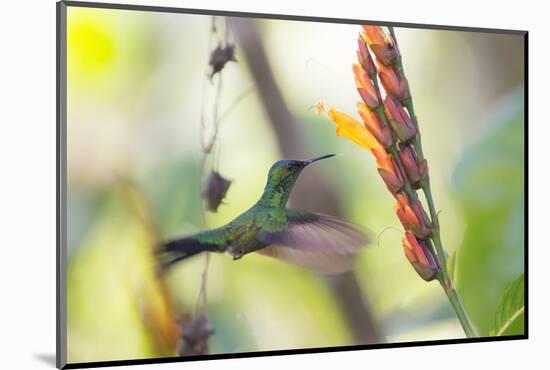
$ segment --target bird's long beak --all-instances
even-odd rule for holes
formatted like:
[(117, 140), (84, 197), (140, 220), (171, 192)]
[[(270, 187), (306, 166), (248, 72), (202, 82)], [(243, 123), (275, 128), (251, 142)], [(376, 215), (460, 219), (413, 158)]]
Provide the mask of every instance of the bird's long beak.
[(316, 161), (332, 157), (336, 155), (337, 154), (327, 154), (329, 155), (325, 155), (309, 159), (302, 161), (307, 165), (308, 165)]

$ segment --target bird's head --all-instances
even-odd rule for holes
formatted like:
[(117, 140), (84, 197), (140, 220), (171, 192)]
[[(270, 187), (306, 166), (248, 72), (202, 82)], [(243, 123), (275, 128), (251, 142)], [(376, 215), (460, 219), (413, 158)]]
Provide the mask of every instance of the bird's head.
[(287, 178), (291, 178), (299, 175), (304, 168), (310, 164), (317, 161), (335, 156), (335, 154), (330, 154), (322, 156), (304, 160), (280, 160), (273, 164), (269, 172), (269, 176), (274, 178), (282, 180)]
[(284, 202), (286, 201), (288, 194), (292, 188), (301, 172), (305, 167), (312, 163), (322, 159), (333, 157), (336, 154), (330, 154), (304, 160), (281, 160), (272, 165), (270, 170), (266, 187), (266, 195), (281, 195)]

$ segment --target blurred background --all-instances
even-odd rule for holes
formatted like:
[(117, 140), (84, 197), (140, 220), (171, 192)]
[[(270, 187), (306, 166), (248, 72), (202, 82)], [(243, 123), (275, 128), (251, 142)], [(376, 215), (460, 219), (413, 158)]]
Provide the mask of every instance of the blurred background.
[[(403, 233), (393, 209), (394, 201), (379, 177), (371, 153), (336, 135), (333, 124), (310, 109), (319, 101), (353, 115), (358, 98), (351, 70), (360, 26), (276, 20), (229, 19), (238, 62), (225, 65), (219, 112), (229, 112), (222, 121), (213, 161), (222, 175), (234, 181), (217, 213), (207, 212), (205, 226), (201, 217), (199, 167), (201, 158), (200, 129), (201, 106), (211, 106), (216, 89), (206, 80), (212, 24), (211, 16), (68, 7), (68, 137), (67, 141), (68, 165), (68, 362), (79, 362), (171, 356), (178, 328), (173, 325), (174, 314), (191, 314), (199, 292), (203, 258), (195, 257), (179, 264), (161, 281), (156, 273), (150, 247), (159, 240), (226, 224), (253, 204), (262, 193), (270, 164), (282, 158), (304, 158), (329, 153), (341, 154), (304, 171), (291, 198), (291, 206), (333, 214), (367, 227), (374, 241), (372, 247), (360, 253), (354, 272), (328, 277), (252, 254), (236, 262), (226, 255), (212, 255), (209, 272), (207, 313), (216, 332), (210, 339), (210, 353), (225, 353), (456, 338), (465, 336), (439, 284), (421, 280), (405, 258), (401, 244)], [(469, 314), (482, 335), (489, 335), (498, 299), (513, 280), (523, 272), (524, 260), (524, 64), (523, 36), (516, 35), (395, 28), (421, 129), (444, 245), (450, 253), (456, 250), (456, 284)], [(218, 17), (219, 32), (224, 30), (226, 20)]]

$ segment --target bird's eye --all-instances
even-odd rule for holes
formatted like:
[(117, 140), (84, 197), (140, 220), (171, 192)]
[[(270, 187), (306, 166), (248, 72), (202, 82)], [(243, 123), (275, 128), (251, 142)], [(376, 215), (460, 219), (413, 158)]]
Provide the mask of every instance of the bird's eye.
[(294, 165), (292, 163), (288, 163), (287, 165), (286, 163), (286, 169), (289, 170), (293, 169)]

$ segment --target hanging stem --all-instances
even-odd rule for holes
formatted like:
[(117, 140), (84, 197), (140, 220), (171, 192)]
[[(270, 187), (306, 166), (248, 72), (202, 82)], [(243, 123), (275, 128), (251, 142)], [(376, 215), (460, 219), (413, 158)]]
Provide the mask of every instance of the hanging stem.
[[(218, 72), (217, 77), (216, 92), (212, 108), (213, 112), (212, 117), (212, 124), (213, 130), (211, 136), (207, 142), (204, 138), (205, 136), (206, 125), (204, 111), (204, 105), (205, 95), (203, 90), (203, 100), (201, 110), (201, 120), (200, 133), (202, 152), (202, 157), (200, 163), (200, 175), (199, 179), (200, 187), (201, 211), (202, 223), (206, 227), (206, 211), (204, 201), (202, 197), (202, 190), (204, 185), (206, 168), (207, 161), (210, 156), (216, 147), (219, 131), (221, 121), (227, 117), (238, 104), (254, 90), (254, 85), (249, 88), (238, 96), (220, 116), (219, 110), (222, 87), (222, 71)], [(208, 270), (210, 259), (210, 253), (205, 251), (205, 256), (202, 274), (201, 275), (201, 285), (196, 307), (195, 308), (196, 312), (200, 306), (201, 315), (205, 316), (206, 312), (207, 298), (207, 286)], [(217, 31), (215, 17), (212, 18), (211, 35), (209, 45), (209, 50), (211, 50), (213, 36), (217, 35)], [(225, 36), (224, 41), (227, 47), (229, 43), (230, 22), (226, 17), (225, 30)], [(218, 43), (223, 41), (218, 37)], [(206, 78), (203, 82), (204, 87)], [(215, 162), (212, 166), (216, 167)]]
[[(205, 140), (206, 123), (204, 111), (205, 101), (205, 95), (206, 77), (203, 81), (202, 89), (203, 88), (201, 107), (201, 117), (200, 136), (202, 151), (202, 155), (200, 163), (199, 182), (199, 196), (201, 208), (201, 217), (203, 225), (206, 226), (206, 211), (201, 192), (203, 187), (207, 160), (213, 149), (217, 140), (219, 123), (218, 120), (218, 109), (222, 86), (221, 72), (218, 76), (218, 81), (216, 94), (213, 106), (213, 133), (207, 143)], [(207, 287), (208, 269), (210, 257), (208, 252), (205, 252), (205, 257), (201, 279), (201, 284), (199, 294), (195, 308), (195, 316), (200, 307), (200, 312), (201, 316), (206, 316), (207, 292)], [(212, 17), (211, 29), (208, 50), (210, 51), (213, 37), (217, 34), (215, 17)]]
[[(199, 181), (200, 185), (199, 194), (201, 201), (201, 215), (203, 224), (206, 226), (206, 211), (202, 197), (201, 191), (203, 187), (207, 160), (215, 146), (219, 130), (219, 104), (222, 88), (222, 74), (218, 74), (216, 95), (213, 106), (213, 133), (207, 145), (203, 144), (201, 161), (200, 166), (200, 176)], [(201, 286), (195, 312), (199, 306), (201, 315), (204, 316), (206, 312), (207, 296), (207, 286), (208, 270), (210, 258), (209, 252), (205, 252), (205, 256), (202, 274), (201, 275)], [(202, 130), (203, 126), (201, 126), (201, 132)]]

